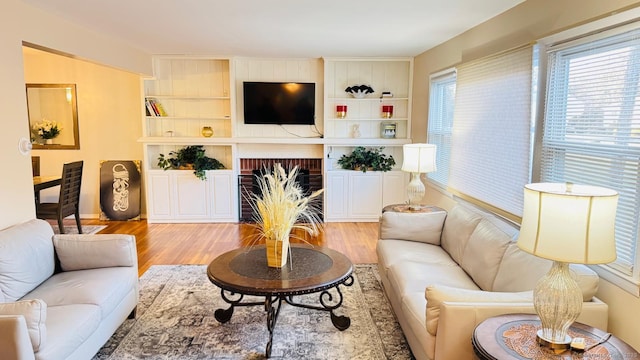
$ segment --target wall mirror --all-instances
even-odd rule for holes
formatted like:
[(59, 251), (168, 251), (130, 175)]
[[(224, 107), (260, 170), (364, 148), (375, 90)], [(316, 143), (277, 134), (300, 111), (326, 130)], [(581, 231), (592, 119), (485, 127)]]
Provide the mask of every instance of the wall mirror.
[(79, 149), (79, 142), (78, 121), (75, 84), (26, 84), (26, 90), (30, 136), (34, 149)]

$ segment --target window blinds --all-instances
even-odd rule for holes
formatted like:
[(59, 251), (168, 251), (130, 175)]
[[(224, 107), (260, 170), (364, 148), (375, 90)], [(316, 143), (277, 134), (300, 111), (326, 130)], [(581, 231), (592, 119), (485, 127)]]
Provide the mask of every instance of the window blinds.
[(454, 70), (431, 77), (429, 108), (427, 141), (428, 143), (437, 145), (437, 155), (436, 159), (437, 171), (427, 173), (428, 178), (445, 188), (447, 187), (449, 174), (449, 168), (451, 148), (451, 138), (456, 85), (456, 75)]
[(517, 218), (522, 215), (523, 199), (523, 186), (529, 182), (529, 178), (532, 119), (531, 113), (532, 103), (532, 46), (527, 46), (518, 49), (473, 61), (462, 65), (457, 70), (457, 84), (452, 139), (451, 164), (449, 183), (451, 190), (501, 210)]
[(541, 147), (541, 180), (547, 182), (570, 182), (601, 186), (617, 190), (620, 194), (616, 220), (616, 238), (617, 260), (611, 266), (628, 275), (632, 275), (635, 260), (640, 202), (639, 170), (640, 152), (640, 41), (638, 37), (640, 29), (595, 40), (586, 39), (567, 45), (548, 48), (548, 78), (543, 135)]

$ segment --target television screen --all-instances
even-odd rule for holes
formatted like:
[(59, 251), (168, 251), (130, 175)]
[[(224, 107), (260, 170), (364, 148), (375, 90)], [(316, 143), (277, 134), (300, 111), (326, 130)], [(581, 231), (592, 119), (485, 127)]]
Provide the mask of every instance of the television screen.
[(243, 82), (244, 114), (244, 124), (280, 124), (313, 125), (315, 114), (315, 83), (255, 82)]

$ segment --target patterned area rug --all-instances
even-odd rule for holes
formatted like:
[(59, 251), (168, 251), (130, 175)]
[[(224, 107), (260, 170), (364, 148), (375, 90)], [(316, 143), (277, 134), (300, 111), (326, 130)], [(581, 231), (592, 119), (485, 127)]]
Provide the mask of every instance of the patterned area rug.
[[(106, 225), (82, 225), (83, 234), (93, 234), (97, 233), (107, 227)], [(75, 224), (64, 224), (65, 230), (65, 234), (78, 234), (78, 230), (76, 225)], [(52, 224), (52, 229), (53, 227), (54, 234), (60, 234), (59, 229), (57, 224)]]
[[(216, 309), (229, 307), (221, 298), (219, 289), (208, 281), (205, 265), (158, 265), (150, 268), (140, 279), (140, 299), (137, 318), (125, 322), (99, 352), (93, 360), (135, 359), (263, 359), (268, 338), (264, 306), (257, 306), (236, 308), (229, 322), (222, 324), (215, 319), (213, 314)], [(361, 360), (382, 359), (414, 359), (382, 289), (376, 265), (355, 265), (355, 282), (349, 287), (341, 286), (344, 297), (342, 307), (335, 311), (337, 315), (345, 315), (351, 317), (351, 326), (342, 332), (332, 325), (328, 312), (295, 307), (283, 303), (274, 332), (271, 359), (357, 359)], [(302, 302), (317, 304), (319, 295), (310, 294), (295, 298)]]

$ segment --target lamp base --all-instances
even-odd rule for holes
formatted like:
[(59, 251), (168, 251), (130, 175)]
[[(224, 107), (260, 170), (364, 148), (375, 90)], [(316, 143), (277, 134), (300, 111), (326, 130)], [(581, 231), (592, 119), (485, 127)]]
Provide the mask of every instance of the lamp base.
[(560, 342), (554, 342), (543, 337), (543, 332), (541, 328), (536, 334), (537, 341), (540, 346), (548, 349), (552, 351), (556, 354), (559, 354), (565, 351), (570, 349), (571, 341), (571, 337), (568, 335), (566, 335), (564, 341)]

